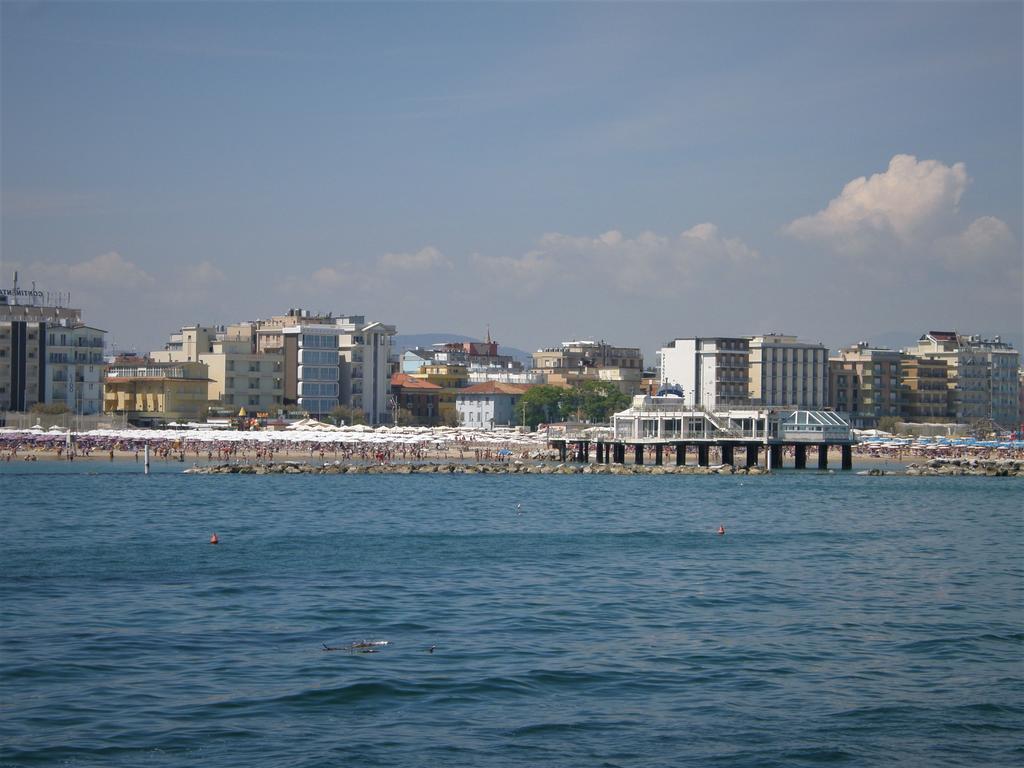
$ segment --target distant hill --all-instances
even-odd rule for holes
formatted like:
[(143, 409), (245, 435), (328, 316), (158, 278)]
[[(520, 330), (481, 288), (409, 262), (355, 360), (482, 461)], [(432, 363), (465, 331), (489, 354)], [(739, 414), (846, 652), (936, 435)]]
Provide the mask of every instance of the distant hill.
[[(391, 341), (392, 348), (399, 354), (408, 349), (416, 347), (429, 347), (435, 344), (450, 342), (481, 342), (481, 339), (453, 333), (424, 333), (420, 334), (399, 334), (393, 337)], [(528, 368), (532, 366), (532, 357), (530, 353), (517, 348), (501, 345), (499, 340), (499, 354), (509, 355), (521, 362)]]

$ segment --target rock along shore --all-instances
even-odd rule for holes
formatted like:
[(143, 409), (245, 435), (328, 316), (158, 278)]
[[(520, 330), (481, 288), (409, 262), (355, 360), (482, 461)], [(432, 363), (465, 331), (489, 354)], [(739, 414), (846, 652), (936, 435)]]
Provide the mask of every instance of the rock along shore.
[[(188, 474), (217, 475), (232, 474), (265, 475), (269, 474), (354, 475), (398, 474), (454, 474), (465, 475), (486, 474), (575, 475), (582, 474), (605, 475), (771, 475), (770, 471), (762, 467), (734, 467), (728, 464), (705, 467), (696, 466), (553, 463), (531, 463), (517, 460), (512, 462), (477, 463), (441, 462), (371, 464), (334, 462), (321, 464), (292, 461), (261, 463), (225, 463), (193, 467), (184, 471)], [(988, 459), (950, 458), (909, 464), (905, 470), (871, 469), (856, 473), (866, 475), (1024, 477), (1024, 461), (1013, 459)]]
[(222, 464), (194, 467), (184, 471), (190, 474), (305, 474), (328, 475), (351, 474), (527, 474), (550, 475), (592, 474), (609, 475), (659, 475), (676, 474), (696, 475), (729, 474), (762, 475), (770, 474), (768, 470), (758, 467), (736, 468), (728, 464), (708, 467), (601, 464), (551, 464), (516, 462), (509, 462), (473, 464), (463, 463), (401, 463), (377, 465), (336, 463), (316, 464), (297, 462), (279, 462), (256, 464)]
[(1024, 461), (1012, 459), (937, 458), (921, 463), (913, 463), (908, 466), (904, 474), (915, 476), (955, 476), (1024, 477)]

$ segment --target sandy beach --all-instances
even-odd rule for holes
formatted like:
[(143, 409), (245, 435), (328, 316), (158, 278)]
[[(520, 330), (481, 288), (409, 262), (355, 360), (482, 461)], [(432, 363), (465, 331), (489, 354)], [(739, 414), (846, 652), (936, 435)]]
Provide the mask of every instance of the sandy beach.
[[(545, 433), (523, 433), (513, 430), (488, 431), (385, 428), (378, 430), (283, 432), (208, 432), (203, 434), (165, 430), (101, 431), (71, 435), (65, 433), (0, 430), (0, 461), (144, 462), (145, 445), (150, 445), (150, 463), (263, 463), (275, 461), (366, 463), (412, 463), (451, 462), (489, 464), (498, 461), (559, 461), (558, 451), (548, 447)], [(913, 462), (935, 458), (1020, 459), (1023, 452), (987, 448), (881, 447), (876, 444), (860, 444), (853, 449), (854, 469), (879, 468), (898, 470)], [(830, 470), (841, 466), (840, 448), (829, 450), (828, 462)], [(808, 450), (808, 470), (817, 470), (817, 451)], [(795, 463), (792, 449), (787, 449), (783, 467), (790, 468)], [(711, 449), (710, 464), (720, 464), (719, 450)], [(687, 464), (697, 464), (696, 448), (687, 453)], [(654, 465), (654, 453), (650, 451), (644, 463)], [(741, 450), (737, 458), (737, 467), (745, 460)], [(666, 456), (666, 464), (674, 462)]]

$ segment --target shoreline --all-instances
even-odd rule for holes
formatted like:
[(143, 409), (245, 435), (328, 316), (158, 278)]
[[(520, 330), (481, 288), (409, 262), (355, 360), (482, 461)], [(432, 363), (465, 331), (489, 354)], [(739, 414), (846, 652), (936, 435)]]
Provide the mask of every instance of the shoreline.
[[(222, 464), (226, 463), (255, 464), (271, 462), (298, 462), (315, 465), (338, 461), (354, 464), (378, 464), (372, 457), (362, 458), (342, 457), (333, 452), (284, 451), (272, 451), (272, 458), (244, 455), (233, 456), (226, 462), (214, 452), (185, 451), (183, 460), (181, 451), (167, 456), (158, 456), (156, 451), (150, 453), (150, 464)], [(104, 463), (131, 464), (144, 462), (142, 451), (108, 450), (74, 454), (72, 458), (52, 450), (26, 446), (19, 449), (13, 454), (9, 451), (0, 451), (0, 464), (23, 461)], [(418, 458), (390, 458), (387, 463), (393, 465), (435, 462), (481, 463), (474, 449), (453, 449), (435, 449)], [(914, 459), (909, 457), (902, 458), (853, 454), (854, 472), (859, 464), (865, 467), (907, 467)], [(558, 451), (548, 450), (521, 452), (509, 461), (545, 461), (559, 464)], [(838, 471), (842, 457), (840, 452), (828, 451), (828, 469)], [(654, 467), (652, 459), (643, 464), (603, 465), (592, 464), (596, 466)], [(687, 455), (686, 467), (696, 467), (696, 455)], [(793, 469), (793, 457), (787, 455), (784, 469)], [(808, 459), (807, 471), (818, 471), (816, 464)], [(662, 468), (675, 469), (675, 463), (666, 462)], [(768, 471), (763, 462), (757, 467)], [(566, 466), (579, 463), (565, 461)], [(913, 457), (921, 461), (925, 457)], [(736, 469), (745, 468), (737, 464)]]
[[(553, 466), (588, 467), (626, 467), (627, 473), (646, 474), (657, 467), (666, 474), (685, 473), (709, 468), (697, 466), (696, 456), (687, 455), (687, 465), (677, 467), (669, 461), (659, 467), (651, 460), (641, 465), (631, 463), (599, 465), (595, 463), (559, 462), (557, 450), (547, 449), (519, 452), (504, 462), (491, 457), (492, 452), (470, 447), (456, 448), (431, 448), (417, 456), (388, 456), (384, 466), (425, 466), (438, 463), (449, 463), (459, 466), (505, 466), (526, 462), (544, 462)], [(314, 468), (338, 462), (346, 466), (379, 466), (381, 461), (372, 456), (343, 455), (334, 451), (313, 451), (298, 449), (281, 449), (262, 456), (244, 452), (226, 457), (214, 451), (200, 452), (189, 450), (165, 454), (151, 451), (150, 465), (186, 464), (190, 466), (256, 466), (282, 463), (303, 464)], [(0, 450), (0, 466), (26, 462), (51, 462), (99, 464), (142, 464), (145, 456), (141, 450), (109, 449), (75, 453), (70, 457), (54, 449), (37, 446), (21, 446), (16, 451)], [(911, 454), (888, 456), (859, 453), (854, 451), (852, 474), (860, 470), (879, 470), (889, 474), (904, 474), (913, 468), (933, 462), (1024, 462), (1024, 459), (985, 456), (933, 457)], [(830, 451), (828, 472), (839, 472), (841, 456), (839, 451)], [(787, 456), (783, 471), (795, 470), (791, 456)], [(804, 472), (821, 472), (811, 460)], [(770, 473), (763, 462), (752, 468), (764, 473)], [(734, 472), (746, 472), (747, 468), (741, 464), (734, 467)], [(714, 463), (709, 467), (731, 466)]]
[[(321, 464), (299, 462), (212, 464), (187, 468), (183, 473), (204, 475), (249, 474), (253, 475), (288, 474), (338, 475), (345, 474), (482, 474), (579, 475), (730, 475), (763, 476), (775, 473), (759, 466), (737, 467), (727, 464), (707, 466), (688, 465), (674, 466), (637, 464), (529, 463), (517, 460), (497, 463), (419, 463), (415, 462), (370, 464), (337, 462)], [(931, 460), (923, 464), (914, 463), (900, 470), (887, 470), (877, 467), (850, 473), (864, 476), (957, 476), (1024, 477), (1024, 462), (1016, 460), (971, 461), (951, 460)], [(825, 474), (835, 474), (836, 470), (806, 470), (784, 469), (779, 471)]]

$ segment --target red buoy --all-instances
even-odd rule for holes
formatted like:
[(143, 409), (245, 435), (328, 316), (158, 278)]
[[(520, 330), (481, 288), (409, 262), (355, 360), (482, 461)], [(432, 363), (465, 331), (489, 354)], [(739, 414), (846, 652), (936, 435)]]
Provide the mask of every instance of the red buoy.
[(726, 532), (724, 525), (720, 525), (720, 526), (717, 532), (720, 535), (724, 535)]
[(215, 545), (219, 543), (219, 540), (217, 535), (215, 531), (211, 537), (209, 543)]

